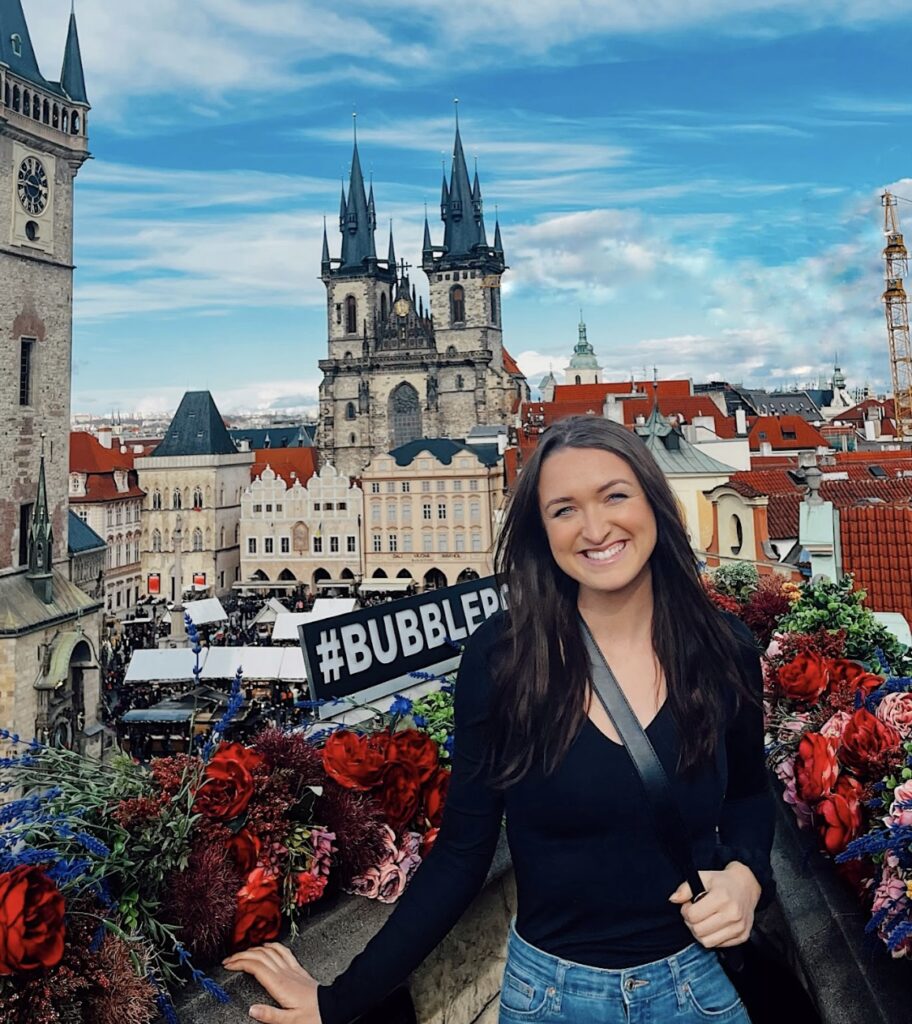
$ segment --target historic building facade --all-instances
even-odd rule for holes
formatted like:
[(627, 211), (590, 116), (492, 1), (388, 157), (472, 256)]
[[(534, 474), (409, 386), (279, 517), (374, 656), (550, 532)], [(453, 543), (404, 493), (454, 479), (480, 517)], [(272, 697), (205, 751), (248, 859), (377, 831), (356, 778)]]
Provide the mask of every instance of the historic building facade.
[(132, 453), (120, 450), (118, 441), (108, 447), (88, 432), (73, 432), (70, 438), (70, 464), (69, 487), (70, 507), (73, 513), (106, 541), (104, 584), (105, 607), (108, 613), (115, 615), (133, 608), (143, 592), (140, 555), (142, 509), (145, 493), (139, 486)]
[(578, 340), (574, 348), (574, 353), (564, 371), (566, 384), (574, 385), (595, 384), (601, 384), (601, 368), (592, 346), (587, 337), (587, 327), (581, 316), (578, 328)]
[(299, 582), (316, 593), (335, 582), (351, 587), (360, 580), (363, 570), (360, 537), (363, 513), (362, 490), (327, 462), (305, 482), (298, 478), (290, 482), (268, 465), (246, 490), (242, 498), (241, 527), (241, 580), (257, 584), (278, 583), (280, 588), (293, 589)]
[(76, 175), (88, 156), (87, 99), (75, 17), (71, 15), (60, 81), (49, 81), (40, 71), (20, 0), (1, 0), (0, 5), (0, 721), (24, 734), (97, 751), (101, 736), (97, 720), (99, 674), (97, 656), (100, 628), (100, 604), (68, 580), (68, 451), (71, 381), (73, 258), (73, 195)]
[(445, 225), (443, 243), (435, 247), (426, 218), (421, 266), (429, 281), (429, 308), (412, 285), (407, 263), (398, 264), (391, 230), (387, 258), (378, 258), (375, 239), (377, 217), (373, 189), (366, 191), (356, 141), (348, 193), (343, 188), (339, 224), (342, 236), (341, 257), (332, 259), (325, 230), (321, 274), (327, 289), (328, 357), (319, 363), (322, 374), (317, 442), (323, 459), (348, 476), (357, 476), (372, 457), (422, 437), (465, 437), (475, 424), (508, 424), (519, 401), (529, 396), (526, 381), (502, 345), (501, 282), (506, 267), (499, 223), (495, 227), (494, 244), (488, 244), (478, 174), (470, 184), (460, 133), (457, 126), (451, 177), (442, 186), (441, 217)]
[(208, 391), (186, 393), (163, 439), (150, 456), (134, 460), (141, 487), (146, 493), (142, 517), (141, 567), (145, 593), (174, 600), (187, 589), (223, 595), (240, 579), (239, 547), (241, 498), (250, 480), (250, 468), (254, 461), (254, 452), (238, 452)]
[(423, 439), (374, 457), (362, 475), (364, 494), (364, 585), (378, 589), (400, 588), (413, 583), (421, 588), (441, 587), (490, 574), (495, 522), (505, 496), (504, 458), (497, 445), (470, 445), (447, 439)]

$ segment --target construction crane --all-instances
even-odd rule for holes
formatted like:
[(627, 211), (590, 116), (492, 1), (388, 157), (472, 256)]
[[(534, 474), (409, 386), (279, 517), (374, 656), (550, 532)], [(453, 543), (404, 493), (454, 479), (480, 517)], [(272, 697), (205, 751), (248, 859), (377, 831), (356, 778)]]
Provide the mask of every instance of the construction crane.
[(885, 289), (883, 297), (887, 324), (896, 426), (900, 441), (912, 440), (912, 341), (910, 331), (908, 301), (903, 282), (908, 273), (908, 254), (900, 228), (896, 196), (886, 190), (881, 197), (884, 210), (884, 231), (886, 242), (883, 253), (885, 264)]

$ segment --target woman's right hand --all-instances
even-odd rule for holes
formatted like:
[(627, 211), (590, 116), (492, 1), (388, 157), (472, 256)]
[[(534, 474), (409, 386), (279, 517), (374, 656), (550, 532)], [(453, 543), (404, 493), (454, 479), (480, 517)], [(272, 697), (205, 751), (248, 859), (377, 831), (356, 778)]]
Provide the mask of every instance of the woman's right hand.
[(268, 943), (263, 946), (249, 949), (231, 956), (223, 961), (223, 966), (229, 971), (242, 971), (253, 976), (257, 981), (282, 1008), (254, 1004), (248, 1012), (252, 1018), (265, 1024), (322, 1024), (318, 1006), (317, 993), (318, 984), (298, 962), (288, 948), (278, 943)]

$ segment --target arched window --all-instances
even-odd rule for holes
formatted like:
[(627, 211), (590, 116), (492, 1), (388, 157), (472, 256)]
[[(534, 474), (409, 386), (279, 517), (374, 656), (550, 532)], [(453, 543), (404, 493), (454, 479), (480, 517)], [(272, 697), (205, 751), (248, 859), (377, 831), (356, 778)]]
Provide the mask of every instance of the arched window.
[(420, 400), (416, 388), (404, 381), (391, 392), (388, 407), (388, 418), (390, 426), (390, 446), (394, 448), (422, 437), (422, 421)]
[(343, 356), (343, 360), (346, 365), (350, 365), (353, 360), (353, 356), (351, 351), (346, 351)]
[(346, 406), (345, 417), (348, 421), (355, 420), (356, 416), (356, 411), (355, 406), (353, 402), (348, 402)]
[(457, 350), (455, 346), (449, 345), (446, 350), (446, 354), (447, 358), (455, 358), (457, 355)]
[(239, 524), (236, 524), (235, 528), (234, 541), (235, 545), (239, 543), (239, 535), (240, 529)]
[(581, 380), (581, 376), (576, 374), (575, 379), (575, 384), (577, 385), (581, 385), (582, 381)]
[(456, 324), (465, 323), (465, 291), (461, 285), (457, 285), (452, 288), (450, 292), (450, 303), (451, 323)]
[(461, 374), (456, 376), (456, 389), (460, 390), (464, 389), (464, 378)]
[(201, 488), (195, 487), (193, 494), (193, 508), (197, 510), (202, 509), (203, 505), (203, 494)]
[(70, 132), (69, 131), (69, 113), (67, 109), (63, 107), (61, 117), (61, 130), (66, 133)]
[(43, 102), (43, 106), (42, 117), (43, 123), (48, 124), (50, 123), (50, 103), (46, 98)]
[(388, 302), (386, 293), (384, 291), (381, 295), (380, 306), (381, 322), (386, 322), (388, 315)]
[(152, 551), (159, 554), (162, 550), (162, 536), (160, 531), (156, 529), (152, 534)]
[(71, 134), (76, 135), (80, 133), (81, 120), (80, 115), (76, 112), (74, 112), (71, 119)]
[(174, 489), (172, 496), (172, 508), (178, 510), (182, 508), (182, 500), (181, 493), (179, 489)]
[(162, 506), (162, 497), (160, 492), (157, 490), (153, 492), (151, 500), (152, 502), (151, 506), (153, 510), (161, 510)]
[(23, 90), (23, 96), (22, 111), (25, 116), (31, 116), (31, 97), (29, 91)]
[(21, 95), (19, 86), (15, 85), (13, 89), (12, 107), (14, 111), (19, 111), (21, 106)]
[(356, 436), (353, 432), (349, 437), (349, 442), (351, 445), (355, 445), (357, 440)]
[(357, 313), (357, 302), (354, 296), (348, 295), (345, 300), (345, 320), (346, 332), (350, 334), (357, 333), (357, 326), (358, 322)]
[(496, 288), (492, 288), (489, 290), (490, 296), (490, 319), (491, 323), (496, 325), (499, 321), (498, 310), (499, 293)]
[(201, 530), (197, 528), (193, 531), (192, 540), (192, 549), (195, 553), (203, 550), (203, 535)]
[(60, 127), (59, 118), (59, 109), (58, 104), (54, 103), (52, 107), (52, 125), (55, 129)]

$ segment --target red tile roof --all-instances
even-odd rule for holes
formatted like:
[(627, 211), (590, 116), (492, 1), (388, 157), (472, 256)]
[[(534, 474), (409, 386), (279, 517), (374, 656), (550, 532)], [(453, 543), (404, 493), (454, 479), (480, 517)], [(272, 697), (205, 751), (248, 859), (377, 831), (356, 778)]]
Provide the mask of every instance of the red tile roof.
[(525, 375), (523, 374), (515, 360), (507, 350), (503, 347), (502, 351), (504, 368), (510, 375), (524, 377)]
[(135, 471), (129, 471), (128, 478), (128, 489), (124, 491), (118, 491), (115, 482), (113, 473), (104, 474), (89, 473), (86, 478), (85, 497), (80, 496), (73, 499), (74, 503), (96, 503), (135, 498), (145, 498), (146, 492), (137, 484), (137, 475)]
[(843, 567), (844, 571), (853, 574), (857, 585), (866, 591), (868, 607), (876, 611), (899, 612), (912, 622), (912, 508), (891, 506), (864, 506), (844, 509), (840, 515)]
[(560, 384), (555, 386), (554, 395), (555, 402), (574, 401), (582, 401), (603, 403), (608, 394), (625, 395), (638, 393), (650, 398), (658, 391), (659, 396), (691, 397), (692, 393), (691, 380), (666, 380), (655, 384), (651, 381), (641, 381), (605, 382), (597, 384)]
[(268, 466), (291, 487), (297, 479), (303, 487), (317, 470), (317, 449), (312, 447), (289, 447), (279, 448), (256, 449), (255, 460), (251, 468), (251, 480), (256, 480)]
[[(710, 399), (704, 396), (682, 396), (664, 395), (660, 393), (658, 397), (658, 405), (660, 413), (667, 418), (677, 417), (679, 424), (689, 424), (697, 417), (709, 417), (713, 419), (715, 432), (718, 437), (732, 440), (736, 435), (736, 426), (734, 418), (728, 416)], [(654, 405), (654, 399), (626, 399), (621, 404), (626, 425), (634, 425), (638, 416), (648, 417), (651, 413)]]
[[(796, 415), (779, 416), (762, 416), (749, 418), (749, 437), (751, 450), (759, 451), (762, 443), (769, 443), (774, 451), (812, 449), (819, 447), (828, 448), (827, 440), (812, 426), (801, 417)], [(796, 436), (787, 438), (783, 435), (786, 431)]]
[(119, 446), (109, 449), (102, 445), (93, 434), (83, 431), (70, 433), (70, 471), (77, 473), (112, 473), (116, 470), (128, 470), (133, 468), (133, 452), (120, 453)]
[(847, 410), (839, 412), (834, 418), (841, 421), (863, 423), (866, 411), (876, 407), (882, 409), (884, 418), (895, 419), (895, 405), (893, 399), (888, 399), (882, 402), (876, 399), (867, 399)]

